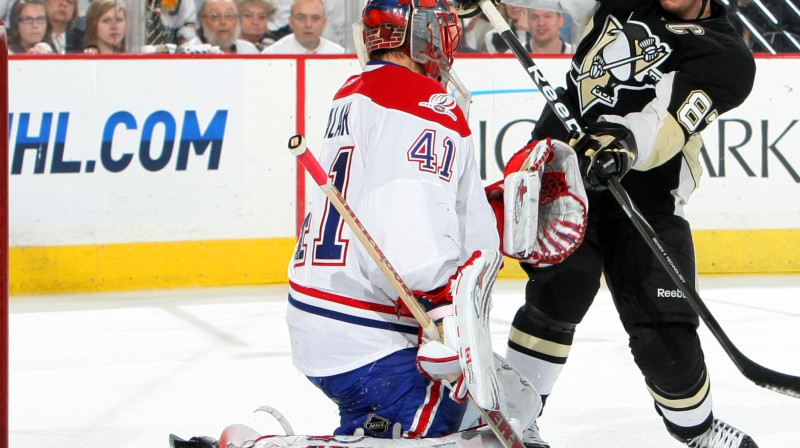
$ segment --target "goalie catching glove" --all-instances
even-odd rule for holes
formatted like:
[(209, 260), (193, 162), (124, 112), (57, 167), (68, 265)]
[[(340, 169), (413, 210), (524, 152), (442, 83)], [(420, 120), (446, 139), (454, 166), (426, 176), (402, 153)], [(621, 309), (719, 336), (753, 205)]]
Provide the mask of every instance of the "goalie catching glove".
[(637, 156), (637, 146), (631, 131), (623, 125), (611, 122), (601, 121), (587, 126), (584, 133), (571, 140), (570, 144), (579, 155), (581, 169), (587, 189), (596, 190), (601, 190), (605, 188), (606, 180), (611, 177), (616, 177), (620, 178), (628, 172), (635, 161)]
[(535, 266), (546, 266), (559, 263), (578, 248), (584, 237), (587, 220), (587, 198), (581, 178), (577, 157), (572, 149), (565, 143), (550, 139), (530, 143), (511, 157), (505, 169), (504, 180), (486, 187), (487, 196), (496, 216), (504, 254)]

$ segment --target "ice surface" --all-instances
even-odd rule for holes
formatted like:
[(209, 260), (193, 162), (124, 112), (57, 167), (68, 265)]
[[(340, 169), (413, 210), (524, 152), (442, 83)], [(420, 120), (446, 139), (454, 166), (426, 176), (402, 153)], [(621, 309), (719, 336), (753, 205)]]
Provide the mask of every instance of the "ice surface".
[[(10, 446), (14, 448), (42, 448), (47, 446), (165, 448), (170, 431), (184, 437), (201, 434), (216, 436), (230, 423), (245, 423), (264, 433), (281, 433), (280, 427), (269, 415), (252, 413), (260, 405), (269, 405), (283, 412), (299, 434), (329, 434), (337, 424), (336, 407), (292, 367), (284, 318), (288, 286), (12, 297), (10, 323)], [(602, 290), (578, 331), (569, 361), (539, 422), (543, 437), (555, 448), (662, 448), (682, 446), (665, 432), (627, 347), (627, 341), (607, 291)], [(700, 294), (726, 333), (746, 356), (771, 369), (800, 376), (800, 276), (701, 278)], [(761, 448), (800, 448), (800, 400), (758, 387), (742, 376), (707, 329), (701, 325), (701, 333), (712, 380), (715, 415), (752, 435)], [(497, 281), (491, 320), (494, 349), (503, 354), (509, 323), (522, 301), (523, 281)]]

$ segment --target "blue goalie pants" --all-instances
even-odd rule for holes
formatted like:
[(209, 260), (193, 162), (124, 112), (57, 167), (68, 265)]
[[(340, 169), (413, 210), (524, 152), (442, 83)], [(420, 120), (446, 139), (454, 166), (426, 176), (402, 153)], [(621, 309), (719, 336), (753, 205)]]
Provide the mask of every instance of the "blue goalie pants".
[(397, 433), (397, 423), (404, 436), (411, 437), (437, 437), (457, 432), (469, 402), (458, 403), (449, 396), (450, 391), (445, 383), (431, 381), (416, 368), (416, 347), (395, 352), (375, 362), (345, 373), (323, 377), (308, 377), (311, 381), (339, 406), (340, 427), (335, 430), (335, 435), (351, 435), (361, 428), (366, 436), (389, 438)]

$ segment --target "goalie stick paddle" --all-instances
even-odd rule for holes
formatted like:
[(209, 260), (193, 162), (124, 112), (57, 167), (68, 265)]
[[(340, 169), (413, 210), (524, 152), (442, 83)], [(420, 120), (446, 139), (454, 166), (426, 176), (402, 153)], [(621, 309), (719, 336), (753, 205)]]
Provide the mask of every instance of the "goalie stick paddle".
[[(767, 368), (751, 360), (736, 348), (708, 309), (695, 289), (686, 282), (686, 278), (664, 248), (663, 244), (647, 221), (635, 206), (618, 178), (610, 178), (607, 185), (614, 197), (673, 281), (684, 294), (691, 306), (698, 314), (742, 374), (757, 385), (782, 394), (800, 398), (800, 377), (781, 373)], [(548, 82), (531, 57), (516, 37), (491, 0), (480, 0), (479, 6), (531, 77), (534, 83), (543, 94), (548, 105), (556, 114), (567, 130), (573, 133), (578, 133), (583, 130), (579, 121), (571, 115), (571, 111), (565, 104), (561, 103), (555, 90)]]
[[(427, 337), (431, 340), (439, 340), (440, 336), (437, 328), (418, 301), (364, 227), (336, 187), (332, 184), (328, 175), (311, 152), (307, 151), (307, 145), (304, 137), (298, 134), (290, 138), (288, 145), (291, 152), (309, 173), (317, 184), (323, 191), (367, 251), (389, 280), (403, 302), (410, 310), (421, 326)], [(525, 448), (522, 442), (504, 415), (499, 410), (487, 410), (480, 407), (473, 398), (471, 393), (467, 391), (469, 398), (498, 439), (505, 448)]]

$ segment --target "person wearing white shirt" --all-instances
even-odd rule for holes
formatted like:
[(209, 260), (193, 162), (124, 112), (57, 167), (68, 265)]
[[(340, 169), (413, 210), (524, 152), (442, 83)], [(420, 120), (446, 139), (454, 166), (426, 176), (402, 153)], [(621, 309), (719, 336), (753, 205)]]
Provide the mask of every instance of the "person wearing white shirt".
[(193, 52), (193, 49), (201, 48), (207, 44), (223, 53), (250, 54), (258, 54), (257, 48), (251, 43), (239, 38), (241, 31), (240, 16), (237, 4), (232, 0), (207, 0), (201, 8), (198, 15), (199, 23), (198, 36), (190, 40), (180, 47), (187, 52)]
[(322, 0), (295, 0), (292, 6), (289, 22), (292, 33), (282, 38), (261, 52), (264, 54), (343, 54), (346, 50), (341, 46), (321, 36), (327, 24), (327, 16), (325, 10), (325, 5)]

